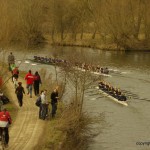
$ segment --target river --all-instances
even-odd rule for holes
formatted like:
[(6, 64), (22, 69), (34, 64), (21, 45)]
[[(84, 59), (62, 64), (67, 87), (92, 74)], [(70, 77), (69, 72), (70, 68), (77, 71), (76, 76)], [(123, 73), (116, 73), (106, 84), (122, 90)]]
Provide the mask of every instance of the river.
[[(53, 53), (59, 54), (59, 57), (66, 56), (71, 53), (72, 55), (77, 54), (80, 56), (82, 55), (87, 57), (91, 62), (98, 63), (102, 66), (106, 66), (113, 69), (118, 71), (111, 74), (113, 76), (104, 79), (109, 82), (113, 85), (122, 89), (126, 91), (131, 97), (128, 102), (129, 106), (128, 107), (122, 106), (116, 103), (105, 97), (97, 98), (101, 95), (95, 94), (98, 92), (94, 89), (86, 94), (85, 103), (85, 108), (91, 115), (95, 116), (102, 112), (106, 113), (105, 114), (106, 126), (103, 128), (102, 133), (93, 139), (95, 141), (89, 146), (89, 150), (150, 150), (150, 144), (148, 147), (148, 143), (142, 143), (143, 142), (150, 142), (150, 79), (150, 53), (146, 52), (130, 52), (104, 51), (82, 48), (60, 47), (56, 47), (55, 49), (51, 47), (44, 48), (40, 51), (34, 50), (24, 53), (20, 51), (15, 51), (13, 52), (17, 60), (26, 59), (32, 59), (34, 55), (45, 56), (49, 56)], [(26, 70), (32, 69), (33, 71), (37, 70), (37, 66), (25, 63), (20, 64), (20, 68), (24, 68)], [(46, 68), (51, 71), (52, 68), (47, 65), (40, 65), (39, 63), (38, 68)], [(139, 144), (144, 144), (140, 146)], [(93, 94), (91, 97), (91, 93)]]

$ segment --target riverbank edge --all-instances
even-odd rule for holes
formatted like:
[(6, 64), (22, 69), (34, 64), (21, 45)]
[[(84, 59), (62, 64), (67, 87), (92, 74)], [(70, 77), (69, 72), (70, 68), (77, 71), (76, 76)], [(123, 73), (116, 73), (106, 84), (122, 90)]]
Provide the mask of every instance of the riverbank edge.
[[(38, 150), (45, 150), (54, 149), (58, 149), (58, 147), (61, 147), (60, 144), (63, 140), (64, 139), (64, 135), (62, 131), (61, 131), (56, 128), (59, 123), (59, 118), (60, 120), (62, 110), (64, 107), (64, 106), (63, 102), (59, 102), (58, 107), (56, 118), (52, 119), (51, 116), (49, 121), (49, 119), (47, 120), (42, 120), (45, 121), (44, 129), (43, 132), (39, 138), (38, 143), (33, 149)], [(20, 71), (20, 78), (21, 78), (25, 77), (26, 73), (26, 71)], [(51, 108), (51, 105), (50, 106)], [(51, 112), (51, 109), (50, 110)]]
[[(11, 101), (9, 103), (4, 105), (4, 106), (10, 113), (12, 120), (12, 122), (15, 122), (16, 119), (18, 114), (18, 110), (19, 110), (15, 104), (13, 102), (12, 98), (13, 96), (14, 98), (13, 93), (8, 92), (10, 91), (11, 84), (12, 84), (10, 80), (11, 80), (10, 75), (11, 77), (11, 73), (8, 72), (8, 73), (6, 73), (9, 78), (10, 78), (7, 82), (7, 78), (5, 82), (4, 80), (4, 93), (6, 97), (9, 97), (7, 98)], [(2, 65), (3, 70), (5, 70), (7, 72), (8, 68), (6, 63), (2, 62), (0, 62), (1, 67)]]
[(79, 45), (81, 44), (68, 43), (64, 42), (65, 43), (59, 42), (61, 43), (51, 43), (51, 46), (55, 46), (66, 47), (72, 47), (87, 48), (91, 48), (96, 50), (109, 51), (117, 51), (132, 52), (150, 52), (150, 49), (143, 49), (145, 50), (141, 49), (125, 49), (121, 47), (117, 48), (117, 46), (111, 45), (110, 45), (103, 47), (90, 45), (86, 44), (88, 45), (81, 45), (83, 44)]
[(38, 143), (34, 148), (36, 150), (42, 150), (57, 149), (61, 149), (61, 145), (63, 141), (65, 138), (64, 133), (57, 128), (58, 125), (60, 121), (61, 115), (62, 107), (64, 107), (64, 104), (61, 102), (59, 102), (58, 107), (57, 114), (55, 118), (51, 118), (47, 120), (45, 120), (46, 124), (45, 122), (45, 129), (42, 134), (40, 138), (39, 139), (39, 143), (38, 141), (39, 145)]
[[(15, 122), (16, 119), (18, 114), (18, 110), (19, 110), (15, 104), (13, 103), (12, 96), (13, 98), (12, 93), (9, 92), (9, 85), (13, 84), (9, 82), (7, 86), (6, 85), (7, 88), (5, 92), (7, 97), (11, 100), (10, 101), (8, 104), (4, 105), (4, 106), (10, 113), (12, 119), (12, 123)], [(17, 100), (17, 97), (16, 98)]]

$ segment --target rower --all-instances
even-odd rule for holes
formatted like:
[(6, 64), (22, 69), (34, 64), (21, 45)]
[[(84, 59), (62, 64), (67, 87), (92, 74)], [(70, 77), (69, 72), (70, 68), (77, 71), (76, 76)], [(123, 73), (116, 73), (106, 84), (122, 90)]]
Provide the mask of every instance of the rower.
[(126, 101), (127, 99), (125, 95), (123, 94), (121, 95), (119, 100), (122, 101)]
[(100, 68), (99, 64), (98, 66), (97, 64), (96, 71), (97, 72), (99, 72)]
[(44, 61), (46, 64), (48, 60), (47, 55), (44, 59)]
[(116, 88), (116, 93), (117, 95), (121, 95), (121, 92), (119, 88), (117, 90)]
[(104, 84), (103, 81), (99, 81), (98, 85), (99, 83), (99, 89), (103, 89), (104, 88)]
[(104, 69), (104, 73), (107, 74), (109, 73), (109, 71), (107, 67)]
[(104, 82), (104, 86), (102, 90), (106, 92), (107, 90), (107, 84), (108, 83)]
[(37, 58), (39, 57), (35, 56), (34, 57), (34, 61), (37, 61)]
[(85, 63), (82, 63), (81, 69), (84, 69), (85, 67)]
[(100, 71), (102, 73), (104, 73), (104, 70), (101, 66)]
[(95, 72), (95, 68), (93, 64), (92, 67), (91, 67), (93, 72)]

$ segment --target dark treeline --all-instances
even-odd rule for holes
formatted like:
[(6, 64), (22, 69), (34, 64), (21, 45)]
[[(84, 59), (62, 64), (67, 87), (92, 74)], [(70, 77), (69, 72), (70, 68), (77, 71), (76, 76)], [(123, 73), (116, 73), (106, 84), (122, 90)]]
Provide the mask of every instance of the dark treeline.
[(98, 47), (102, 47), (106, 45), (115, 45), (114, 49), (115, 48), (132, 49), (150, 49), (150, 18), (149, 20), (150, 10), (149, 8), (150, 4), (150, 0), (81, 0), (24, 0), (15, 0), (11, 1), (7, 0), (0, 0), (0, 39), (1, 45), (4, 45), (12, 43), (21, 43), (27, 46), (36, 45), (42, 42), (47, 41), (51, 43), (78, 43), (79, 45), (83, 45), (88, 43), (90, 45), (101, 45)]

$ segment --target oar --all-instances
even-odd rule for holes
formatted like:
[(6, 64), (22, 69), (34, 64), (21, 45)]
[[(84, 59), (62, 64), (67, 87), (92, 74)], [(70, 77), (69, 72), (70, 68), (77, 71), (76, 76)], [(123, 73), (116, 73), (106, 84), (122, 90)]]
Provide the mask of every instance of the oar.
[(100, 94), (98, 93), (93, 93), (95, 94), (91, 94), (88, 96), (92, 96)]
[(84, 93), (94, 93), (96, 91), (87, 91)]
[(142, 98), (137, 97), (139, 98), (137, 98), (125, 95), (126, 97), (130, 99), (135, 98), (132, 100), (137, 100), (146, 101), (150, 102), (150, 99)]
[(133, 99), (135, 100), (148, 101), (150, 102), (150, 99), (148, 99), (144, 98), (146, 99), (142, 98), (144, 99), (138, 98), (137, 99)]
[(104, 96), (100, 96), (95, 99), (104, 98)]
[(100, 97), (93, 98), (90, 100), (95, 100), (105, 97), (103, 96), (98, 96)]
[(135, 96), (138, 97), (138, 95), (130, 92), (131, 91), (121, 90), (122, 92), (126, 94), (131, 96)]
[(135, 96), (131, 94), (123, 93), (128, 97), (139, 98), (138, 96)]

